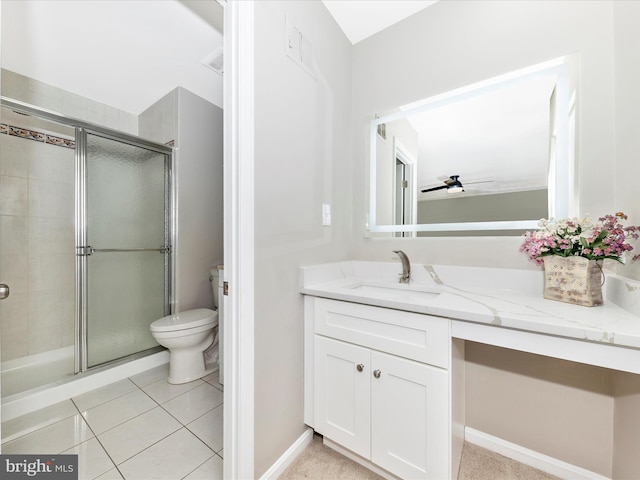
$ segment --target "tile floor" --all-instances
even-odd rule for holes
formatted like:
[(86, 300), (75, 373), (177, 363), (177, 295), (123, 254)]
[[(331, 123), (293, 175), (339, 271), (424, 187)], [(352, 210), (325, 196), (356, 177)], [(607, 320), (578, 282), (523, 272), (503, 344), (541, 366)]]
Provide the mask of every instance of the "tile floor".
[(32, 413), (2, 423), (2, 453), (43, 454), (79, 454), (79, 480), (104, 479), (148, 480), (153, 479), (222, 480), (223, 416), (223, 395), (217, 372), (196, 381), (180, 385), (171, 385), (167, 382), (168, 366), (162, 366)]

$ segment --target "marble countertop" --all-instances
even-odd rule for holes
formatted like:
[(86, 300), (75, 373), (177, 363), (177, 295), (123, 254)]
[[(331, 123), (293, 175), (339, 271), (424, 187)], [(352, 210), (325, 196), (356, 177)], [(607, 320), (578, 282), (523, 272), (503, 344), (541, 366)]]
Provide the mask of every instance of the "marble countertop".
[[(350, 261), (316, 266), (301, 267), (299, 290), (302, 294), (438, 316), (470, 322), (636, 349), (640, 349), (640, 282), (608, 274), (605, 282), (605, 304), (597, 307), (585, 307), (544, 299), (542, 271), (412, 264), (412, 283), (407, 287), (396, 287), (401, 269), (400, 263)], [(388, 295), (384, 289), (356, 288), (364, 284), (368, 286), (385, 285), (394, 287)], [(424, 293), (430, 291), (441, 292), (437, 294)]]

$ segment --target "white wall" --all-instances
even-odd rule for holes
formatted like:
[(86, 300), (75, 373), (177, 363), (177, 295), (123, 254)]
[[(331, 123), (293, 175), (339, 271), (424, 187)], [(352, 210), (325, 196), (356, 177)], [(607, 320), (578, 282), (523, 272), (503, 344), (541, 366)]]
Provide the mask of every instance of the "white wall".
[[(640, 198), (636, 181), (640, 176), (640, 164), (638, 157), (640, 150), (640, 137), (637, 132), (640, 121), (640, 95), (637, 90), (640, 83), (640, 64), (637, 59), (640, 48), (640, 33), (637, 27), (640, 19), (640, 3), (635, 1), (615, 1), (614, 6), (615, 82), (615, 165), (612, 161), (613, 155), (603, 156), (603, 164), (615, 171), (615, 182), (613, 191), (615, 208), (622, 209), (636, 224), (640, 223)], [(625, 268), (620, 273), (640, 279), (640, 261)]]
[(140, 135), (162, 143), (175, 140), (174, 179), (176, 186), (176, 229), (178, 233), (175, 248), (176, 262), (175, 283), (175, 311), (181, 311), (196, 308), (213, 307), (213, 296), (209, 276), (209, 269), (223, 263), (223, 206), (222, 137), (222, 109), (212, 104), (182, 87), (178, 87), (140, 115)]
[[(364, 216), (367, 205), (368, 124), (375, 114), (387, 112), (394, 107), (530, 65), (573, 53), (580, 54), (579, 170), (581, 210), (596, 215), (626, 208), (624, 204), (616, 203), (613, 194), (615, 175), (613, 168), (602, 168), (604, 162), (613, 158), (615, 149), (613, 127), (614, 120), (613, 73), (613, 8), (611, 2), (569, 1), (540, 2), (524, 1), (442, 1), (372, 37), (355, 45), (353, 51), (354, 139), (354, 167), (357, 174), (354, 179), (354, 226), (355, 250), (359, 258), (393, 260), (392, 249), (399, 247), (396, 240), (370, 239), (364, 238)], [(517, 250), (521, 240), (516, 237), (501, 238), (447, 239), (404, 239), (402, 247), (414, 262), (523, 268), (536, 268)]]
[[(176, 0), (112, 1), (38, 0), (2, 1), (3, 23), (2, 67), (46, 83), (71, 91), (87, 99), (109, 105), (137, 116), (153, 102), (177, 86), (182, 86), (217, 105), (222, 103), (222, 77), (199, 62), (222, 45), (222, 34), (197, 15), (182, 2)], [(214, 0), (209, 0), (211, 10), (219, 8)]]
[[(353, 47), (354, 155), (354, 225), (355, 259), (397, 261), (391, 250), (402, 248), (413, 262), (537, 269), (519, 251), (520, 237), (386, 239), (365, 237), (363, 228), (367, 201), (368, 124), (375, 114), (389, 112), (393, 107), (570, 53), (579, 53), (578, 172), (580, 213), (596, 216), (621, 210), (629, 214), (632, 224), (640, 223), (640, 210), (635, 182), (640, 168), (637, 157), (638, 96), (636, 92), (640, 73), (637, 58), (640, 36), (636, 33), (640, 12), (637, 2), (578, 1), (443, 1)], [(514, 357), (513, 353), (476, 344), (467, 348), (467, 425), (610, 477), (615, 469), (631, 472), (634, 466), (626, 450), (612, 465), (613, 434), (626, 417), (619, 412), (614, 425), (616, 405), (629, 411), (635, 400), (618, 400), (611, 388), (613, 373), (528, 355)], [(637, 438), (630, 428), (616, 434), (617, 445)], [(639, 278), (640, 266), (622, 269), (621, 274)], [(555, 373), (561, 370), (571, 373), (561, 382)], [(533, 394), (517, 397), (515, 386)], [(590, 379), (582, 383), (567, 381), (573, 377)], [(513, 362), (519, 362), (518, 371), (512, 371)]]
[[(640, 138), (637, 133), (640, 122), (640, 96), (637, 89), (640, 84), (640, 63), (637, 58), (640, 47), (640, 32), (637, 27), (640, 16), (640, 2), (630, 1), (619, 1), (614, 3), (615, 86), (615, 203), (634, 219), (640, 218), (640, 195), (635, 181), (640, 176), (640, 163), (637, 156), (640, 151)], [(640, 376), (628, 374), (619, 373), (614, 376), (615, 399), (614, 422), (615, 420), (613, 478), (630, 479), (637, 477), (640, 467), (640, 458), (637, 453), (638, 435), (640, 428)], [(636, 278), (640, 278), (640, 262), (622, 268), (624, 274)]]
[(466, 425), (475, 429), (611, 478), (614, 448), (613, 441), (615, 399), (612, 390), (612, 374), (610, 370), (471, 342), (467, 342), (465, 350), (466, 358)]
[[(303, 416), (303, 302), (298, 290), (298, 266), (346, 259), (350, 251), (352, 214), (351, 117), (351, 46), (321, 2), (260, 1), (255, 3), (255, 320), (255, 478), (259, 478), (304, 431)], [(315, 60), (314, 79), (285, 55), (285, 15), (313, 45)], [(332, 227), (321, 226), (321, 206), (324, 202), (332, 205)]]
[(178, 127), (176, 168), (178, 221), (177, 226), (178, 235), (177, 250), (178, 261), (176, 276), (177, 283), (176, 300), (176, 309), (180, 311), (200, 307), (213, 306), (213, 297), (209, 275), (209, 269), (223, 263), (223, 234), (222, 109), (208, 102), (185, 89), (178, 88)]

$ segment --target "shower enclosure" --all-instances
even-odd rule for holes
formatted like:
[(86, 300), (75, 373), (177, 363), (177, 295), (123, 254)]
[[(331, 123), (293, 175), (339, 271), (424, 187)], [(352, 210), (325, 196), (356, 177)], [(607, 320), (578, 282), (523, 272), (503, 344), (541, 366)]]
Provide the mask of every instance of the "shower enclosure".
[(9, 284), (12, 293), (0, 304), (0, 323), (2, 327), (2, 396), (5, 397), (60, 380), (121, 359), (152, 353), (160, 348), (149, 332), (150, 322), (170, 313), (172, 264), (172, 206), (171, 183), (172, 148), (118, 132), (75, 120), (3, 97), (1, 115), (2, 130), (0, 159), (1, 201), (0, 212), (0, 264), (3, 272), (0, 281)]

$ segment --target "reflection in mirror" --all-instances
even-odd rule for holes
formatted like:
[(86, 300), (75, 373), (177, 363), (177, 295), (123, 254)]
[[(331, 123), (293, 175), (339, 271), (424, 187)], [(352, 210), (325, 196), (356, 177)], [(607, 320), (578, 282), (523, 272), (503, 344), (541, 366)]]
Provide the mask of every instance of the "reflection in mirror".
[(397, 108), (393, 113), (374, 119), (371, 124), (370, 197), (369, 229), (373, 232), (387, 232), (396, 236), (517, 234), (522, 230), (536, 227), (539, 218), (568, 216), (574, 159), (574, 123), (576, 103), (576, 57), (568, 56), (511, 73)]

